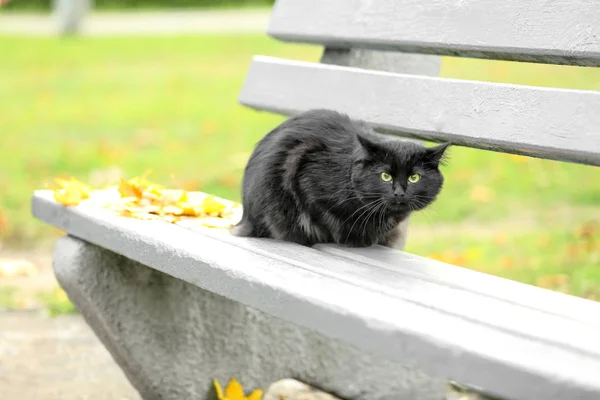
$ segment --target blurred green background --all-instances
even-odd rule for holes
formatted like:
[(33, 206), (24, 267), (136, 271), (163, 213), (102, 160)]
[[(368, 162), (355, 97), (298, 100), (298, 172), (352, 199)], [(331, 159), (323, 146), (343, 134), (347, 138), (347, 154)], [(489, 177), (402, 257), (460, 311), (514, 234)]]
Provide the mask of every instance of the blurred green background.
[[(173, 187), (173, 180), (187, 189), (201, 190), (239, 201), (240, 181), (245, 162), (257, 140), (284, 119), (278, 116), (247, 110), (236, 103), (252, 55), (259, 54), (302, 60), (318, 61), (322, 48), (278, 43), (261, 33), (241, 35), (180, 35), (169, 37), (48, 37), (0, 36), (0, 238), (6, 248), (29, 247), (56, 237), (55, 231), (30, 217), (29, 199), (34, 189), (42, 188), (56, 176), (74, 176), (93, 185), (101, 185), (122, 174), (129, 178), (153, 169), (151, 179)], [(455, 147), (445, 171), (446, 186), (436, 205), (413, 218), (407, 251), (470, 268), (591, 299), (600, 298), (600, 168), (591, 167)], [(600, 69), (452, 58), (443, 59), (442, 75), (446, 77), (567, 88), (600, 90)], [(18, 8), (18, 0), (8, 4)]]
[[(125, 10), (148, 9), (194, 8), (228, 8), (251, 7), (260, 7), (271, 6), (275, 0), (94, 0), (95, 10)], [(8, 3), (3, 7), (7, 10), (26, 11), (46, 11), (50, 10), (54, 0), (15, 0)]]

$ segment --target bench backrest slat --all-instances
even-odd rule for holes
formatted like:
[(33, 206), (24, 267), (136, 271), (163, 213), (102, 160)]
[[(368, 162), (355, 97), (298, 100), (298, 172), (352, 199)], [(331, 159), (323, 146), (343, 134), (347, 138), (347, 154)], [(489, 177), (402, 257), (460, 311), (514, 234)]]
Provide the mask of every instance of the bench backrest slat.
[(442, 0), (277, 0), (268, 31), (270, 35), (282, 40), (321, 44), (331, 48), (366, 48), (397, 51), (562, 64), (600, 66), (600, 8), (595, 0), (506, 0), (500, 1)]
[(440, 141), (449, 140), (456, 144), (479, 148), (594, 165), (600, 165), (600, 92), (544, 88), (397, 74), (337, 66), (285, 60), (267, 57), (255, 57), (239, 99), (241, 103), (251, 107), (290, 115), (313, 108), (328, 108), (343, 112), (390, 132), (405, 136)]

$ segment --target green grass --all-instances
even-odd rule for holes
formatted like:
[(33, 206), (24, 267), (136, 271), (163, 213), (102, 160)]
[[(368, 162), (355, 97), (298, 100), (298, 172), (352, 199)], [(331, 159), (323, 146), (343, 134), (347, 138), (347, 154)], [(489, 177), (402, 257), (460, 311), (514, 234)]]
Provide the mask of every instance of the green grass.
[[(129, 10), (133, 11), (144, 10), (185, 9), (223, 9), (230, 8), (239, 9), (272, 7), (273, 0), (212, 0), (208, 1), (186, 0), (172, 0), (166, 1), (155, 0), (139, 1), (135, 0), (131, 1), (115, 0), (94, 0), (94, 11), (115, 10)], [(52, 0), (13, 0), (1, 7), (0, 12), (13, 12), (50, 11)]]
[(22, 310), (26, 309), (37, 310), (41, 310), (49, 316), (53, 316), (77, 313), (77, 310), (70, 301), (66, 294), (62, 289), (58, 288), (51, 290), (44, 290), (26, 291), (14, 285), (8, 286), (1, 285), (0, 288), (0, 310)]
[[(198, 189), (239, 200), (239, 184), (244, 164), (255, 142), (283, 118), (242, 108), (236, 103), (252, 54), (316, 61), (321, 53), (319, 48), (278, 43), (263, 36), (201, 36), (169, 38), (0, 38), (2, 57), (0, 64), (0, 213), (0, 228), (5, 241), (27, 243), (53, 235), (53, 230), (33, 220), (29, 212), (30, 193), (60, 175), (71, 175), (98, 185), (114, 165), (130, 177), (152, 169), (151, 179), (173, 186), (171, 175), (187, 189)], [(600, 221), (600, 169), (596, 168), (454, 147), (446, 170), (446, 186), (434, 208), (414, 217), (408, 250), (507, 277), (584, 296), (600, 295), (600, 232), (591, 222)], [(445, 58), (442, 75), (458, 78), (600, 90), (600, 69), (594, 69)], [(590, 223), (589, 234), (576, 233), (584, 223)], [(581, 245), (589, 235), (592, 244)]]

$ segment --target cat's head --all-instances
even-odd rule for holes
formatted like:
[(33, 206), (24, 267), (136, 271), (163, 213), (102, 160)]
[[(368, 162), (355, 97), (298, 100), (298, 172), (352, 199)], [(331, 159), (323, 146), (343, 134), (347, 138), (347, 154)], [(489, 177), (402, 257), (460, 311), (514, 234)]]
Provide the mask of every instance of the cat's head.
[(352, 174), (352, 181), (354, 189), (364, 202), (381, 201), (385, 202), (388, 212), (399, 214), (423, 209), (435, 200), (442, 188), (444, 179), (439, 169), (439, 165), (443, 160), (445, 151), (450, 143), (441, 144), (434, 147), (425, 147), (415, 143), (393, 139), (385, 139), (372, 135), (358, 135)]

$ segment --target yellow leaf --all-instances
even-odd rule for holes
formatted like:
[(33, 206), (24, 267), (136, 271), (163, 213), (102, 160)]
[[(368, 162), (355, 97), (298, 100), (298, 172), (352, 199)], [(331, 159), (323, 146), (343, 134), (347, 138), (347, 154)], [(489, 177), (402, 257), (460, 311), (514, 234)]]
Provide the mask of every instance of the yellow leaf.
[(214, 228), (227, 228), (235, 224), (241, 215), (242, 208), (240, 204), (219, 199), (214, 196), (199, 192), (191, 192), (181, 189), (168, 189), (147, 180), (145, 176), (132, 178), (128, 180), (121, 178), (120, 183), (101, 190), (95, 190), (73, 178), (65, 179), (56, 179), (57, 188), (52, 192), (56, 201), (65, 205), (76, 205), (85, 201), (87, 207), (98, 207), (107, 209), (119, 215), (144, 220), (160, 220), (165, 222), (174, 223), (184, 219), (196, 218), (202, 225)]
[(543, 288), (556, 290), (569, 284), (569, 277), (564, 274), (559, 274), (555, 275), (548, 275), (539, 277), (536, 281), (536, 285)]
[(181, 203), (187, 203), (189, 201), (187, 191), (184, 190), (181, 196), (178, 201)]
[(434, 253), (427, 255), (427, 257), (433, 259), (450, 264), (461, 266), (465, 266), (467, 259), (463, 254), (449, 250), (442, 253)]
[(225, 389), (225, 393), (228, 400), (244, 400), (245, 398), (243, 390), (243, 388), (239, 382), (234, 378), (231, 378), (226, 388)]
[(79, 204), (82, 201), (90, 197), (92, 190), (89, 186), (77, 181), (74, 177), (68, 180), (56, 178), (55, 182), (60, 189), (54, 190), (54, 197), (57, 202), (67, 206), (71, 206)]
[(213, 384), (215, 388), (216, 393), (219, 400), (262, 400), (262, 396), (263, 392), (259, 389), (253, 391), (248, 397), (244, 396), (243, 388), (239, 382), (234, 378), (231, 378), (224, 392), (219, 382), (213, 377)]
[(527, 162), (528, 160), (528, 158), (524, 156), (513, 154), (509, 154), (508, 157), (515, 161), (519, 163)]
[(8, 225), (6, 216), (5, 212), (1, 209), (0, 210), (0, 233), (8, 230)]
[(80, 193), (82, 198), (85, 199), (89, 198), (93, 190), (91, 187), (83, 183), (72, 177), (68, 182), (67, 185)]
[(122, 178), (121, 179), (118, 190), (122, 197), (131, 197), (142, 198), (143, 193), (139, 186), (136, 182), (131, 182), (134, 180), (127, 181)]
[(226, 209), (226, 205), (216, 200), (217, 199), (213, 196), (209, 196), (204, 199), (204, 200), (202, 204), (203, 211), (208, 214), (215, 212), (219, 213), (220, 212)]
[(215, 388), (216, 393), (219, 400), (225, 400), (225, 397), (223, 393), (223, 390), (219, 382), (214, 378), (213, 379), (213, 384)]
[(68, 296), (64, 290), (60, 288), (57, 288), (55, 292), (55, 296), (57, 300), (65, 302), (69, 300), (68, 297)]
[(83, 199), (80, 193), (73, 188), (69, 187), (65, 189), (59, 189), (54, 192), (54, 199), (59, 203), (68, 206), (74, 206), (79, 204)]
[(477, 202), (484, 203), (491, 201), (494, 195), (494, 191), (486, 186), (479, 185), (474, 187), (471, 191), (470, 195), (470, 199)]
[(467, 248), (464, 252), (464, 256), (470, 261), (476, 261), (480, 259), (481, 255), (481, 251), (479, 248), (473, 247), (469, 247), (471, 248)]
[(202, 216), (203, 214), (202, 210), (188, 203), (182, 203), (178, 206), (181, 207), (182, 213), (182, 215), (195, 217), (196, 216)]
[(508, 269), (512, 268), (512, 267), (514, 263), (512, 258), (508, 256), (505, 256), (500, 259), (501, 268)]
[(171, 205), (164, 207), (161, 211), (165, 214), (170, 214), (174, 215), (179, 216), (184, 214), (184, 209), (181, 208), (177, 206)]
[(211, 228), (227, 229), (234, 225), (233, 221), (232, 221), (228, 219), (212, 217), (213, 216), (209, 217), (206, 217), (201, 220), (199, 225)]
[(38, 271), (37, 267), (32, 263), (28, 261), (24, 260), (0, 260), (0, 276), (10, 277), (21, 276), (25, 276), (30, 277), (36, 275)]
[(262, 398), (262, 394), (263, 394), (262, 390), (258, 389), (256, 390), (254, 390), (247, 398), (247, 400), (261, 400)]
[(504, 233), (499, 233), (494, 236), (494, 242), (499, 245), (503, 245), (507, 243), (508, 241), (508, 236)]

